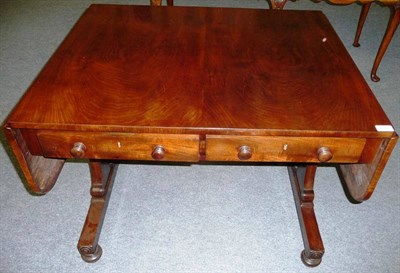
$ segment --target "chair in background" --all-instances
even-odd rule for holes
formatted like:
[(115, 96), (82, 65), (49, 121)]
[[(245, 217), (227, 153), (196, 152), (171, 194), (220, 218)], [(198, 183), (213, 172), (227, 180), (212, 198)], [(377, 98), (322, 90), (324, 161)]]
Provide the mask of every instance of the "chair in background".
[[(400, 2), (389, 4), (385, 5), (390, 5), (393, 9), (393, 10), (387, 29), (380, 46), (375, 59), (371, 72), (371, 80), (377, 83), (380, 79), (376, 74), (380, 63), (384, 55), (399, 24), (400, 20)], [(371, 2), (362, 4), (362, 8), (354, 41), (353, 46), (360, 47), (359, 40), (363, 26), (370, 8)]]
[[(384, 5), (390, 6), (393, 10), (387, 29), (378, 51), (372, 68), (370, 76), (372, 81), (377, 82), (381, 79), (376, 75), (378, 67), (395, 32), (399, 24), (400, 18), (400, 0), (325, 0), (326, 1), (335, 4), (345, 5), (350, 4), (357, 2), (362, 3), (362, 8), (354, 42), (353, 44), (356, 48), (360, 45), (358, 42), (365, 21), (370, 7), (373, 1)], [(272, 8), (275, 9), (283, 9), (285, 5), (288, 0), (269, 0)], [(317, 2), (325, 1), (323, 0), (315, 0)]]

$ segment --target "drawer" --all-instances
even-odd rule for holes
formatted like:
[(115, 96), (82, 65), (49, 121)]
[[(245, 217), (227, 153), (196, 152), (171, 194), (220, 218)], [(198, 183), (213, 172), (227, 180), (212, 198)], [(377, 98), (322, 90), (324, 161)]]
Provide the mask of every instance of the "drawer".
[(307, 137), (274, 137), (252, 136), (237, 136), (215, 135), (208, 135), (206, 139), (206, 160), (213, 161), (245, 161), (268, 162), (329, 162), (352, 163), (358, 162), (366, 142), (366, 140), (361, 138), (329, 138)]
[(78, 158), (101, 159), (141, 160), (185, 161), (188, 162), (194, 162), (199, 161), (199, 135), (173, 134), (144, 134), (122, 133), (70, 132), (38, 131), (37, 136), (44, 156), (58, 158)]

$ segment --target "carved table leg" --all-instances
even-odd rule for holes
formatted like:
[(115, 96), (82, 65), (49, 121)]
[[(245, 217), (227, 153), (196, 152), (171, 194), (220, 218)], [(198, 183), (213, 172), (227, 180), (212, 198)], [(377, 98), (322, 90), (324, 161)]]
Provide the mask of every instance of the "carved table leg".
[(88, 212), (77, 247), (84, 261), (89, 262), (95, 262), (101, 258), (102, 250), (98, 243), (102, 226), (111, 192), (117, 169), (118, 164), (96, 161), (90, 161), (89, 165), (91, 176), (91, 188), (90, 192), (92, 197)]
[(300, 166), (288, 167), (294, 197), (302, 234), (304, 246), (304, 249), (301, 254), (301, 258), (304, 264), (311, 267), (318, 266), (321, 262), (322, 257), (324, 253), (324, 248), (314, 211), (314, 203), (313, 205), (314, 193), (313, 188), (316, 169), (318, 165), (308, 165), (306, 166)]
[(380, 79), (376, 74), (380, 63), (386, 51), (395, 32), (399, 24), (400, 20), (400, 4), (396, 4), (394, 7), (394, 11), (390, 19), (387, 29), (380, 46), (375, 59), (371, 73), (371, 80), (377, 83)]

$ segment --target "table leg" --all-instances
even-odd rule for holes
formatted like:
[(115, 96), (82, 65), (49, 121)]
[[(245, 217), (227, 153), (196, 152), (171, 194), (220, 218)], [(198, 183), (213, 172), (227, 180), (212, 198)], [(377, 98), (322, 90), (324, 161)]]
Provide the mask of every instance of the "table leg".
[(100, 235), (103, 222), (107, 208), (108, 202), (109, 201), (118, 165), (113, 163), (96, 161), (90, 161), (89, 163), (91, 178), (91, 202), (78, 244), (78, 249), (82, 257), (85, 262), (95, 262), (101, 258), (102, 250), (98, 242)]
[(314, 192), (313, 190), (315, 174), (317, 165), (307, 165), (305, 166), (289, 166), (288, 169), (297, 211), (305, 249), (301, 252), (301, 258), (304, 264), (310, 267), (318, 266), (321, 262), (324, 252), (324, 248), (314, 211), (314, 206), (313, 202), (314, 198)]

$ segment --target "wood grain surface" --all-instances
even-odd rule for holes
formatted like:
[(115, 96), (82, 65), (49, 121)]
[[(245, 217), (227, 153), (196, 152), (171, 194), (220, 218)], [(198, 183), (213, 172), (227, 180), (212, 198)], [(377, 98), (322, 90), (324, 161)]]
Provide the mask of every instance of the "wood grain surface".
[(394, 132), (377, 132), (375, 125), (391, 125), (388, 119), (351, 58), (325, 16), (320, 11), (278, 11), (247, 9), (92, 5), (83, 15), (33, 83), (8, 120), (9, 127), (20, 128), (92, 131), (178, 133), (327, 136), (370, 137), (391, 137)]

